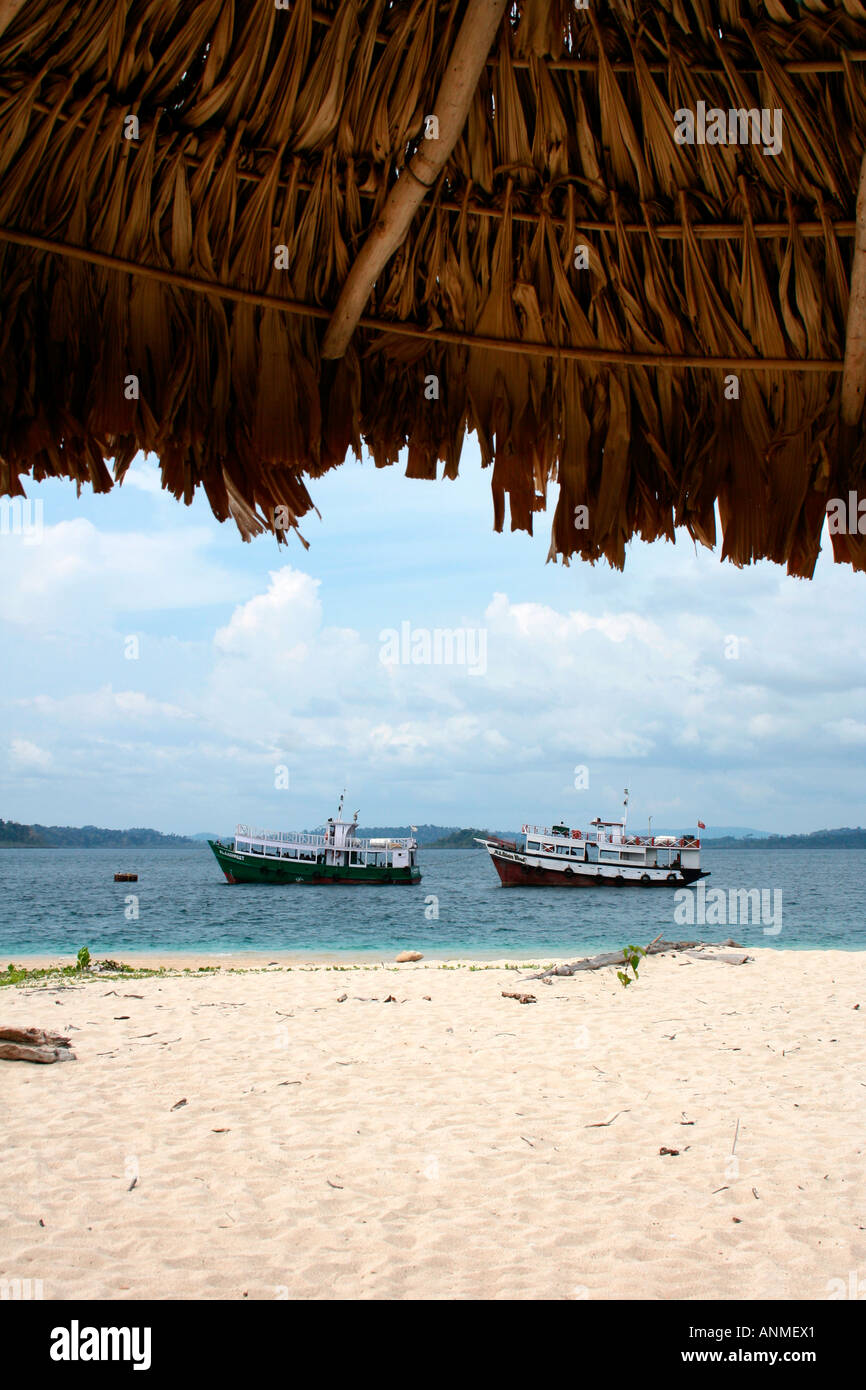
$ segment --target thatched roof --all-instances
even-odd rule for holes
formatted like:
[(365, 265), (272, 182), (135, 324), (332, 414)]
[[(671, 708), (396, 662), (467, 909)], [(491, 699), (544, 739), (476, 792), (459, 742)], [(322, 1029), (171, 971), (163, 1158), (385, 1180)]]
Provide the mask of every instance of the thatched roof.
[[(726, 555), (739, 564), (764, 556), (811, 574), (828, 499), (863, 486), (866, 289), (843, 373), (861, 158), (866, 147), (866, 0), (587, 0), (516, 0), (480, 51), (465, 123), (432, 186), (421, 176), (431, 113), (455, 120), (441, 91), (466, 79), (457, 48), (473, 11), (488, 23), (491, 0), (285, 0), (29, 0), (0, 0), (0, 489), (20, 493), (19, 475), (69, 477), (106, 491), (142, 448), (160, 456), (165, 487), (187, 501), (201, 484), (217, 517), (234, 516), (244, 536), (300, 518), (312, 505), (306, 484), (366, 444), (378, 466), (393, 463), (406, 445), (411, 478), (456, 474), (466, 428), (475, 429), (492, 476), (495, 525), (530, 528), (552, 478), (561, 486), (552, 528), (552, 554), (622, 561), (628, 536), (672, 537), (676, 525), (713, 544), (718, 500)], [(419, 202), (402, 243), (379, 272), (343, 355), (322, 357), (323, 336), (353, 265), (361, 268), (390, 205), (417, 185)], [(755, 145), (676, 144), (674, 112), (707, 107), (781, 109), (785, 137), (777, 156)], [(866, 536), (834, 536), (836, 556), (866, 569)], [(739, 377), (739, 399), (726, 399), (725, 377)], [(588, 268), (575, 267), (575, 246), (588, 247)], [(138, 377), (139, 397), (127, 400), (127, 377)]]

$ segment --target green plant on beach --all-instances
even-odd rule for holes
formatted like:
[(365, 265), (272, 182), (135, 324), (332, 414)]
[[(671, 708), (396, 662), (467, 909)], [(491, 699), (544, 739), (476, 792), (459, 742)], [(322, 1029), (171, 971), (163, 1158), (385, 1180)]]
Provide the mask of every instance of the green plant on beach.
[(77, 970), (82, 971), (89, 969), (91, 959), (89, 949), (85, 946), (79, 950), (77, 957)]
[(629, 944), (627, 947), (623, 948), (623, 954), (625, 969), (617, 971), (617, 977), (625, 988), (632, 983), (632, 978), (628, 973), (629, 966), (633, 972), (634, 979), (638, 979), (638, 966), (642, 957), (646, 956), (647, 952), (645, 948)]

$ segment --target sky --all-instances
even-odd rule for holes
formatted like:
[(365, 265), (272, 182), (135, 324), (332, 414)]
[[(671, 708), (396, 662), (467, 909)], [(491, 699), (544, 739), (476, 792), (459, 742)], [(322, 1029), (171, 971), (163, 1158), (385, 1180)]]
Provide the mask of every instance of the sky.
[(154, 828), (173, 833), (230, 832), (238, 822), (285, 830), (312, 827), (334, 812), (342, 787), (365, 825), (443, 824), (503, 829), (619, 816), (624, 786), (631, 790), (630, 826), (742, 826), (783, 833), (863, 823), (866, 724), (865, 577), (833, 562), (827, 533), (813, 582), (795, 580), (767, 562), (740, 571), (679, 532), (676, 544), (631, 542), (623, 574), (604, 563), (546, 564), (555, 487), (533, 535), (493, 532), (489, 477), (470, 438), (457, 481), (407, 480), (401, 470), (352, 461), (309, 486), (318, 510), (301, 521), (308, 551), (293, 537), (281, 548), (270, 535), (244, 545), (233, 523), (218, 524), (201, 494), (188, 508), (161, 491), (156, 460), (139, 457), (121, 487), (98, 497), (67, 482), (26, 483), (35, 534), (18, 534), (9, 513), (0, 534), (0, 619), (3, 654), (0, 817), (30, 823)]

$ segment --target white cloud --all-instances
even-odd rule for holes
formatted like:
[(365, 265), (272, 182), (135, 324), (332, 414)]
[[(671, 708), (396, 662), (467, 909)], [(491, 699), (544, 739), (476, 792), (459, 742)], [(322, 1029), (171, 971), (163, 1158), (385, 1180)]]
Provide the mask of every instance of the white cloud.
[[(376, 803), (413, 818), (515, 825), (555, 813), (582, 816), (615, 809), (628, 782), (638, 807), (678, 821), (693, 814), (773, 828), (796, 813), (801, 829), (852, 818), (844, 812), (823, 812), (820, 797), (859, 796), (852, 750), (864, 744), (860, 577), (823, 563), (814, 585), (794, 583), (767, 566), (742, 574), (683, 547), (635, 547), (625, 577), (579, 565), (546, 586), (524, 569), (503, 581), (502, 570), (452, 577), (449, 609), (432, 550), (407, 567), (406, 583), (376, 580), (374, 551), (363, 574), (353, 548), (328, 563), (312, 552), (321, 577), (286, 564), (263, 577), (258, 567), (266, 551), (236, 546), (246, 569), (223, 566), (213, 524), (172, 523), (151, 532), (102, 530), (84, 515), (46, 527), (39, 545), (6, 537), (0, 551), (0, 616), (6, 616), (15, 732), (8, 767), (22, 779), (61, 762), (69, 775), (65, 810), (34, 805), (29, 818), (122, 823), (134, 785), (135, 819), (169, 828), (220, 829), (242, 818), (304, 825), (327, 807), (346, 779), (365, 817)], [(415, 628), (483, 628), (487, 638), (483, 673), (458, 665), (382, 664), (380, 633), (406, 620)], [(137, 464), (126, 480), (143, 508), (156, 496), (154, 467)], [(274, 794), (274, 768), (284, 762), (291, 768), (291, 795)], [(141, 660), (124, 661), (124, 633), (141, 633)], [(590, 792), (572, 787), (576, 763), (590, 768)], [(726, 638), (739, 638), (739, 658), (726, 660)]]
[(53, 760), (51, 753), (38, 745), (26, 739), (14, 738), (10, 744), (10, 762), (13, 769), (24, 773), (41, 772), (51, 767)]
[(174, 504), (174, 497), (163, 489), (160, 470), (155, 460), (151, 457), (144, 458), (138, 455), (125, 474), (120, 485), (124, 488), (130, 488), (143, 492), (156, 499), (163, 499), (170, 504)]
[(827, 729), (837, 737), (841, 743), (849, 745), (861, 745), (866, 744), (866, 723), (847, 717), (842, 719), (828, 722)]
[(14, 702), (21, 708), (31, 708), (37, 713), (54, 721), (75, 724), (103, 725), (116, 721), (126, 725), (131, 721), (161, 723), (167, 720), (188, 719), (193, 717), (192, 713), (171, 702), (155, 700), (141, 692), (132, 690), (114, 691), (109, 684), (95, 691), (55, 698), (44, 694)]
[(206, 526), (153, 532), (105, 532), (83, 517), (46, 526), (38, 545), (15, 536), (4, 537), (0, 552), (0, 620), (35, 631), (62, 631), (104, 622), (108, 613), (187, 609), (229, 601), (237, 595), (237, 578), (210, 559), (208, 552), (214, 537)]

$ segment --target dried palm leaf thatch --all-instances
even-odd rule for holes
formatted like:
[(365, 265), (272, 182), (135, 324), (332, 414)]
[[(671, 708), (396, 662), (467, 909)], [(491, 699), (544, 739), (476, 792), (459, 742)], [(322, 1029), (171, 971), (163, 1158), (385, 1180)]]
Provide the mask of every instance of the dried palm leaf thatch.
[[(858, 182), (866, 140), (866, 5), (859, 0), (591, 0), (512, 0), (470, 86), (462, 131), (374, 285), (344, 356), (322, 357), (323, 336), (344, 284), (414, 158), (436, 134), (436, 103), (463, 28), (488, 0), (83, 0), (0, 0), (0, 490), (20, 496), (23, 477), (64, 477), (107, 491), (142, 448), (159, 455), (164, 486), (187, 503), (202, 486), (217, 518), (234, 518), (243, 536), (295, 527), (313, 504), (306, 485), (366, 445), (378, 467), (405, 459), (409, 477), (456, 476), (466, 429), (475, 430), (492, 481), (494, 526), (530, 529), (556, 483), (550, 555), (623, 563), (630, 536), (672, 539), (678, 526), (710, 545), (721, 521), (723, 555), (738, 565), (768, 556), (799, 576), (813, 573), (829, 499), (866, 495), (866, 428), (849, 406), (860, 397), (851, 342), (865, 339), (866, 285), (852, 295)], [(675, 114), (700, 108), (735, 116), (736, 143), (677, 143)], [(866, 535), (832, 535), (835, 559), (866, 569)], [(781, 112), (781, 147), (770, 154), (746, 112)]]

